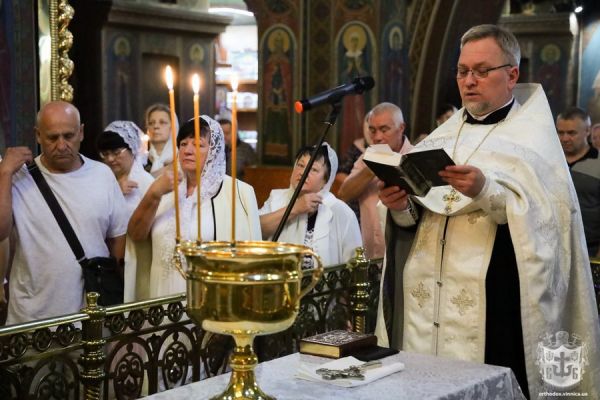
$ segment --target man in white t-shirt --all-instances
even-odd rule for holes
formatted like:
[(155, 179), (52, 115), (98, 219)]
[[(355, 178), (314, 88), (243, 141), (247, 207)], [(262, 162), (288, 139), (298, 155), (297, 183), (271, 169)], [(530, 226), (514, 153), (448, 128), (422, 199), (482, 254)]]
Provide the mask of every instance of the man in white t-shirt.
[[(0, 240), (5, 239), (15, 229), (15, 255), (9, 280), (11, 297), (9, 303), (7, 324), (12, 324), (77, 312), (83, 307), (83, 281), (81, 268), (50, 209), (30, 174), (24, 165), (36, 162), (72, 226), (83, 248), (87, 258), (113, 256), (120, 260), (124, 257), (126, 222), (126, 203), (112, 171), (105, 165), (82, 156), (79, 151), (84, 132), (78, 110), (69, 103), (58, 101), (45, 105), (38, 113), (35, 130), (42, 152), (34, 161), (31, 151), (24, 147), (8, 148), (0, 165)], [(4, 293), (0, 294), (0, 304), (4, 303)], [(2, 268), (0, 278), (4, 278), (5, 272)]]

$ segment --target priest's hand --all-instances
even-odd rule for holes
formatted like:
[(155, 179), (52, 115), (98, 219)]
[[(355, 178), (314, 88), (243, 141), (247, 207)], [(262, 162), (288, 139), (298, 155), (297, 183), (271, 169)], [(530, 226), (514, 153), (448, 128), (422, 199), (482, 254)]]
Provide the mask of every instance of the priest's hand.
[(386, 187), (384, 181), (379, 181), (377, 185), (378, 189), (378, 196), (381, 201), (388, 209), (396, 211), (403, 211), (407, 209), (409, 196), (406, 191), (402, 190), (397, 186)]
[(447, 166), (445, 170), (438, 172), (442, 179), (458, 191), (469, 198), (474, 198), (478, 196), (485, 184), (486, 178), (480, 169), (472, 166), (462, 165), (454, 165), (450, 166)]

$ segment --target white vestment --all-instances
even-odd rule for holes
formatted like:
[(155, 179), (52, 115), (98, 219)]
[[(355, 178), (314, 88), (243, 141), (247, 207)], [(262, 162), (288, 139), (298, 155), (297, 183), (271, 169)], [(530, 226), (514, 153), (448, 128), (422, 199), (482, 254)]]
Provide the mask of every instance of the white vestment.
[[(458, 193), (459, 199), (449, 203), (450, 186), (434, 187), (425, 198), (413, 198), (422, 205), (418, 230), (405, 265), (396, 265), (397, 274), (402, 274), (403, 281), (400, 298), (396, 301), (394, 319), (401, 321), (402, 350), (484, 362), (486, 323), (486, 276), (498, 224), (508, 224), (516, 256), (520, 288), (521, 318), (529, 392), (532, 398), (537, 398), (544, 385), (537, 361), (539, 343), (560, 331), (578, 335), (587, 346), (588, 364), (577, 390), (597, 399), (600, 373), (598, 317), (589, 262), (578, 203), (547, 100), (540, 85), (527, 84), (515, 86), (514, 97), (522, 106), (515, 105), (505, 119), (486, 137), (493, 125), (464, 125), (455, 154), (455, 162), (460, 165), (466, 162), (480, 169), (486, 177), (485, 187), (477, 197), (472, 199)], [(442, 148), (452, 156), (456, 138), (465, 116), (462, 109), (417, 146), (414, 151)], [(376, 333), (382, 345), (389, 345), (380, 297)], [(408, 218), (405, 211), (393, 220), (402, 224)], [(386, 222), (387, 210), (380, 204), (382, 221)]]

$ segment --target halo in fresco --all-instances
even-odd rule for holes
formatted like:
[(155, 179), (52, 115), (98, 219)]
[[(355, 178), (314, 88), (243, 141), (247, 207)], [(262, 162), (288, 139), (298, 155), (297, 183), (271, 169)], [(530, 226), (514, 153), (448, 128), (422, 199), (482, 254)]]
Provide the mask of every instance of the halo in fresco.
[(343, 41), (345, 49), (352, 49), (352, 40), (358, 39), (357, 50), (361, 50), (364, 49), (367, 40), (364, 29), (358, 25), (354, 25), (347, 28), (343, 35)]
[(189, 53), (190, 60), (194, 62), (199, 63), (203, 62), (204, 58), (205, 58), (205, 54), (204, 50), (202, 46), (198, 44), (195, 44), (191, 46)]
[(120, 37), (115, 40), (113, 48), (114, 50), (114, 54), (118, 56), (120, 55), (129, 56), (131, 52), (131, 47), (129, 41), (124, 37)]
[(280, 29), (276, 29), (269, 34), (268, 41), (268, 47), (271, 52), (274, 52), (276, 47), (274, 42), (277, 40), (283, 40), (282, 47), (284, 53), (288, 51), (290, 46), (290, 41), (288, 35), (284, 30)]
[(402, 48), (404, 40), (403, 35), (401, 29), (397, 26), (391, 29), (389, 34), (388, 37), (388, 42), (391, 48), (394, 46), (393, 39), (395, 35), (399, 35), (398, 36), (400, 40), (399, 47)]
[(561, 50), (557, 45), (553, 44), (546, 44), (542, 49), (540, 53), (540, 57), (544, 63), (548, 64), (552, 64), (560, 60), (561, 56)]

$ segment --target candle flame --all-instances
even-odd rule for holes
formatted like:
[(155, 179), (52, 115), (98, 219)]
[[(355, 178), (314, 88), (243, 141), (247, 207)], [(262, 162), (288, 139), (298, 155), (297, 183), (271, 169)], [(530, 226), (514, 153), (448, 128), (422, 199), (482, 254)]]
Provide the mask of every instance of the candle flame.
[(236, 74), (232, 74), (231, 79), (231, 86), (234, 91), (237, 91), (238, 85), (238, 75)]
[(169, 90), (173, 90), (173, 74), (170, 66), (167, 66), (166, 69), (166, 80), (167, 86)]
[(198, 94), (200, 89), (200, 79), (198, 75), (199, 74), (194, 74), (192, 78), (192, 86), (194, 94)]

